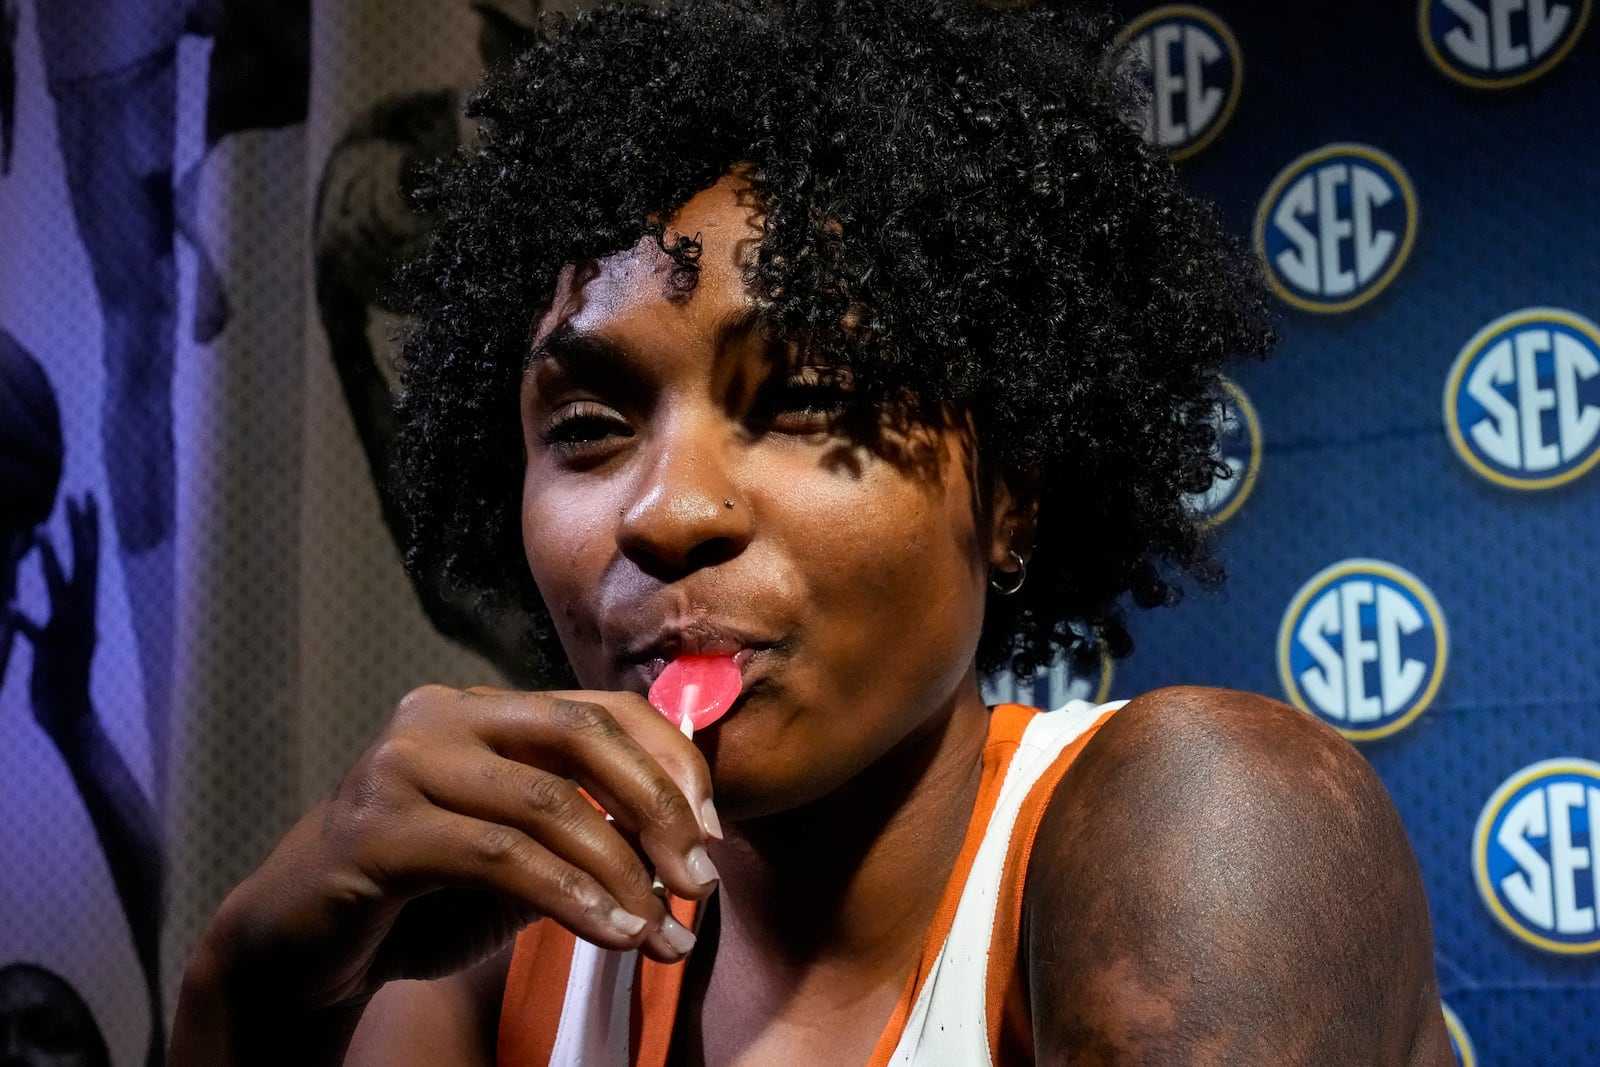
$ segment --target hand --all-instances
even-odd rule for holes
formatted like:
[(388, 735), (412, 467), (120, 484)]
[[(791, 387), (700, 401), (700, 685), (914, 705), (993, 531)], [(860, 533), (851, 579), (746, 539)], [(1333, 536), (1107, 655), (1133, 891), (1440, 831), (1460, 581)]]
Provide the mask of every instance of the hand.
[(35, 719), (56, 746), (64, 751), (76, 742), (80, 726), (93, 714), (89, 694), (90, 671), (96, 643), (96, 605), (99, 550), (99, 527), (97, 502), (92, 494), (85, 494), (80, 500), (69, 497), (65, 501), (71, 549), (71, 570), (66, 568), (51, 542), (41, 532), (36, 540), (50, 603), (49, 618), (42, 626), (20, 615), (14, 615), (11, 624), (33, 644), (33, 662), (30, 692)]
[[(709, 772), (698, 750), (635, 693), (532, 693), (428, 686), (406, 696), (385, 731), (334, 793), (295, 826), (260, 869), (233, 892), (204, 938), (206, 954), (222, 962), (231, 1002), (244, 1004), (269, 995), (283, 1008), (307, 1012), (360, 1004), (388, 979), (435, 977), (461, 969), (492, 953), (531, 920), (548, 916), (594, 944), (616, 949), (637, 947), (658, 960), (681, 960), (692, 940), (652, 891), (652, 869), (677, 896), (699, 898), (709, 895), (717, 877), (703, 846), (711, 827)], [(612, 823), (579, 790), (579, 785), (612, 815)]]
[(12, 531), (0, 541), (0, 681), (4, 678), (14, 637), (18, 631), (22, 618), (14, 605), (17, 573), (23, 560), (33, 547), (34, 539), (31, 529)]

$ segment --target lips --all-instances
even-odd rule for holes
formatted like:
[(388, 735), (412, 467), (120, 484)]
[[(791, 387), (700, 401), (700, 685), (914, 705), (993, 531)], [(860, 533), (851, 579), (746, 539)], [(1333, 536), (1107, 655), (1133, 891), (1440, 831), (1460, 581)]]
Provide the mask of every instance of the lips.
[(721, 655), (731, 657), (743, 674), (759, 654), (776, 647), (776, 639), (734, 625), (706, 620), (695, 620), (680, 624), (670, 624), (642, 638), (621, 642), (620, 660), (628, 682), (639, 681), (646, 690), (669, 662), (685, 655)]

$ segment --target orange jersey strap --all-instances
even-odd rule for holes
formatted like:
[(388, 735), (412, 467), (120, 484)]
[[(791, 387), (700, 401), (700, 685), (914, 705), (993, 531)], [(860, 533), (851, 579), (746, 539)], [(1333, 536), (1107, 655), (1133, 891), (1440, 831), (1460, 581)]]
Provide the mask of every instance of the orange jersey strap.
[[(515, 941), (502, 1004), (496, 1063), (502, 1067), (547, 1067), (554, 1053), (578, 940), (570, 931), (547, 919), (525, 928)], [(669, 965), (653, 961), (636, 952), (628, 952), (626, 965), (633, 967), (628, 1045), (632, 1067), (663, 1067), (667, 1061), (684, 971), (683, 964)], [(699, 910), (695, 902), (671, 897), (668, 904), (675, 918), (693, 930)]]
[(1045, 810), (1066, 772), (1113, 711), (1107, 711), (1060, 752), (1029, 790), (1015, 821), (1007, 851), (991, 938), (986, 985), (986, 1014), (990, 1054), (995, 1065), (1034, 1064), (1035, 1054), (1027, 979), (1019, 964), (1021, 930), (1026, 877), (1032, 850)]
[[(1032, 1063), (1031, 1017), (1027, 1006), (1026, 979), (1017, 970), (1024, 879), (1031, 848), (1047, 802), (1068, 767), (1105, 716), (1061, 752), (1029, 790), (1011, 835), (994, 923), (986, 992), (989, 1048), (996, 1064)], [(946, 943), (973, 863), (983, 842), (1014, 755), (1038, 709), (1000, 704), (992, 713), (977, 798), (954, 869), (940, 899), (920, 953), (868, 1063), (868, 1067), (887, 1066), (899, 1045), (908, 1017)], [(497, 1056), (501, 1067), (546, 1067), (555, 1048), (572, 969), (576, 938), (554, 922), (542, 921), (522, 931), (515, 944), (502, 1007)], [(627, 1061), (630, 1067), (665, 1067), (673, 1033), (684, 966), (660, 964), (629, 952), (633, 973)], [(695, 903), (671, 899), (673, 914), (687, 926), (695, 926)]]
[(1037, 710), (1014, 704), (997, 706), (992, 713), (984, 755), (978, 795), (955, 866), (944, 890), (915, 966), (868, 1061), (868, 1067), (885, 1067), (898, 1045), (912, 1006), (916, 1001), (949, 934), (960, 898), (978, 850), (987, 830), (1002, 783), (1027, 724)]
[(550, 1061), (558, 1028), (576, 940), (570, 932), (552, 921), (542, 920), (527, 927), (517, 936), (507, 977), (497, 1041), (497, 1064), (542, 1067)]

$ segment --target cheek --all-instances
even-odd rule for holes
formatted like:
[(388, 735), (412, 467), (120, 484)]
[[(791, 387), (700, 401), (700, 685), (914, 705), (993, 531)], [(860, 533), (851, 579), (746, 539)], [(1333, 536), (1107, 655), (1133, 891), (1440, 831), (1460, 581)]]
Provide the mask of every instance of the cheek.
[(557, 490), (530, 477), (524, 488), (521, 516), (521, 528), (524, 551), (531, 575), (573, 666), (582, 673), (581, 650), (598, 646), (598, 632), (593, 611), (593, 589), (610, 556), (610, 529), (604, 521), (605, 510), (592, 502), (567, 499)]
[(937, 671), (949, 666), (961, 671), (976, 647), (985, 601), (985, 559), (977, 537), (966, 479), (949, 477), (931, 483), (913, 479), (889, 468), (856, 487), (847, 500), (813, 500), (809, 529), (821, 604), (857, 621), (845, 628), (860, 645), (851, 658), (876, 661), (886, 669), (892, 660), (908, 670)]

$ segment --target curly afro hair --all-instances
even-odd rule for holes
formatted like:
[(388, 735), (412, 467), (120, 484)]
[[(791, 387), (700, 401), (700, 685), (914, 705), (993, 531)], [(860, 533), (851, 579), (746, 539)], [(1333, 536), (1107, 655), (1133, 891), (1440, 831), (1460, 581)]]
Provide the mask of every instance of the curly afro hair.
[[(489, 76), (468, 107), (481, 124), (479, 143), (417, 181), (417, 205), (435, 219), (431, 244), (406, 281), (415, 325), (405, 342), (397, 477), (412, 532), (407, 561), (481, 597), (486, 611), (525, 610), (533, 636), (524, 674), (547, 682), (571, 676), (527, 568), (518, 530), (523, 456), (517, 403), (533, 323), (552, 297), (561, 267), (630, 248), (697, 192), (739, 166), (748, 171), (765, 213), (763, 238), (747, 277), (775, 330), (830, 352), (880, 397), (899, 395), (971, 416), (985, 468), (1037, 484), (1038, 522), (1027, 584), (1015, 597), (991, 596), (979, 649), (980, 667), (1031, 670), (1063, 652), (1078, 662), (1132, 648), (1120, 605), (1171, 602), (1185, 573), (1205, 584), (1219, 579), (1203, 520), (1186, 499), (1222, 473), (1215, 450), (1219, 366), (1229, 355), (1264, 353), (1274, 340), (1256, 261), (1208, 207), (1183, 192), (1169, 162), (1144, 144), (1128, 118), (1139, 94), (1108, 59), (1111, 25), (1044, 7), (997, 8), (958, 0), (697, 0), (677, 7), (618, 5), (543, 24), (530, 50)], [(691, 275), (695, 248), (683, 241), (669, 248)]]

